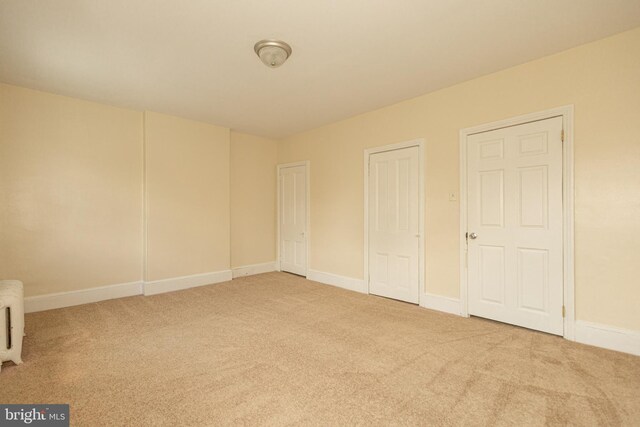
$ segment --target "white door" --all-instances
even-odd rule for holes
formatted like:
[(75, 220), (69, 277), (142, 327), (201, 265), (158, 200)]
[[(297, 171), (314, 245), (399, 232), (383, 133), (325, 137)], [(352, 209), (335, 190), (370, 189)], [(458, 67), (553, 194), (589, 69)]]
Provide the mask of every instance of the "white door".
[(468, 291), (469, 295), (468, 306), (470, 314), (559, 335), (563, 335), (563, 273), (562, 140), (563, 118), (558, 117), (467, 136), (468, 162)]
[(419, 295), (419, 147), (412, 147), (402, 149), (371, 154), (369, 158), (369, 184), (368, 189), (369, 211), (369, 293), (418, 304)]
[(280, 206), (279, 210), (280, 250), (280, 270), (306, 276), (307, 272), (307, 222), (306, 202), (307, 198), (306, 171), (306, 166), (282, 167), (279, 173)]

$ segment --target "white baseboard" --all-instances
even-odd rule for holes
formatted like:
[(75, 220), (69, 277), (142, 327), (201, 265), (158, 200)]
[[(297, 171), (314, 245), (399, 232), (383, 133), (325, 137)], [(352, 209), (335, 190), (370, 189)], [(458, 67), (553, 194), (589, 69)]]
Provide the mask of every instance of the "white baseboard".
[[(326, 284), (362, 293), (369, 293), (364, 279), (357, 279), (314, 270), (309, 270), (307, 279)], [(457, 315), (461, 315), (461, 301), (458, 299), (425, 293), (420, 296), (420, 306), (431, 309)]]
[(599, 324), (578, 320), (575, 323), (575, 341), (586, 344), (640, 356), (640, 331), (627, 330), (606, 325)]
[(29, 313), (61, 308), (138, 295), (152, 295), (227, 281), (233, 279), (231, 270), (200, 274), (148, 282), (139, 281), (72, 291), (25, 297), (25, 312)]
[(276, 261), (264, 263), (249, 265), (238, 267), (232, 269), (232, 277), (235, 278), (253, 275), (259, 274), (276, 271)]
[(456, 315), (461, 316), (461, 303), (460, 299), (453, 298), (437, 295), (426, 293), (422, 293), (420, 297), (420, 306), (426, 308), (443, 312)]
[(25, 313), (36, 312), (72, 306), (97, 302), (112, 299), (133, 296), (142, 294), (143, 282), (140, 281), (136, 282), (132, 282), (73, 291), (34, 296), (25, 298)]
[(198, 274), (146, 282), (144, 284), (144, 294), (145, 296), (180, 290), (228, 281), (232, 280), (232, 270), (225, 270), (222, 271)]
[(322, 283), (358, 292), (363, 293), (368, 293), (365, 283), (363, 279), (358, 279), (312, 270), (308, 270), (308, 274), (307, 279)]

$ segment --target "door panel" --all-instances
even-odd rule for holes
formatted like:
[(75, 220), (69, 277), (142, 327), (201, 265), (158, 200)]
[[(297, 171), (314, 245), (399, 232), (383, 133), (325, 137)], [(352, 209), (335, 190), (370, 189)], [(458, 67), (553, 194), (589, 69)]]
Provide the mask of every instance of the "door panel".
[(548, 167), (545, 165), (518, 169), (518, 202), (520, 227), (528, 227), (546, 229), (548, 222), (548, 208), (547, 204), (548, 198)]
[(480, 202), (481, 224), (486, 227), (503, 227), (504, 207), (504, 195), (503, 170), (496, 170), (494, 171), (483, 171), (479, 173), (480, 185)]
[(472, 135), (467, 138), (468, 215), (468, 233), (476, 233), (477, 238), (468, 240), (469, 313), (475, 315), (560, 335), (563, 331), (562, 307), (563, 303), (562, 190), (562, 117), (549, 119)]
[(519, 307), (544, 313), (547, 311), (548, 277), (548, 251), (539, 249), (518, 248), (518, 265)]
[(505, 260), (504, 247), (500, 246), (495, 246), (483, 245), (479, 247), (480, 265), (480, 275), (479, 280), (481, 288), (482, 301), (498, 304), (503, 306), (505, 302), (504, 291), (505, 279), (504, 275), (505, 267)]
[(419, 294), (419, 168), (419, 150), (417, 146), (403, 149), (371, 154), (369, 160), (369, 293), (418, 304)]
[(280, 216), (279, 220), (280, 240), (280, 270), (306, 276), (307, 264), (307, 232), (306, 193), (307, 189), (306, 182), (306, 166), (291, 167), (281, 168), (279, 174), (280, 198)]

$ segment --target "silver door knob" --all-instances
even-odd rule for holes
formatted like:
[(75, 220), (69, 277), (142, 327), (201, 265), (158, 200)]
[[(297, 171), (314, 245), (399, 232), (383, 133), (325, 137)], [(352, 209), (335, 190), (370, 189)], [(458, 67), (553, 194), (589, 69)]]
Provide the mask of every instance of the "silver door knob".
[(473, 232), (469, 234), (469, 238), (474, 239), (475, 239), (479, 236), (474, 232)]

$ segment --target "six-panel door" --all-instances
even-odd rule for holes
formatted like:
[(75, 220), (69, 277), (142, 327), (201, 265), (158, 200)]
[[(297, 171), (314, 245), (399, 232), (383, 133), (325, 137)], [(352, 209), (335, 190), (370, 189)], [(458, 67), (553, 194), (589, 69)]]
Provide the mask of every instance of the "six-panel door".
[(469, 314), (475, 315), (555, 334), (563, 335), (562, 307), (563, 303), (562, 154), (561, 134), (563, 126), (562, 116), (468, 136), (467, 140), (468, 214), (468, 232), (478, 236), (468, 240), (468, 270)]

